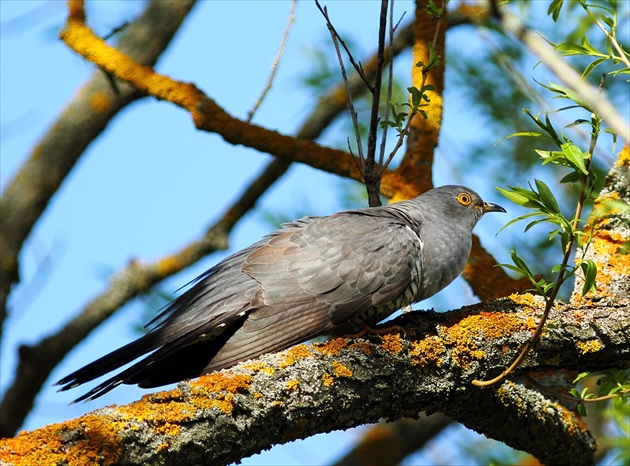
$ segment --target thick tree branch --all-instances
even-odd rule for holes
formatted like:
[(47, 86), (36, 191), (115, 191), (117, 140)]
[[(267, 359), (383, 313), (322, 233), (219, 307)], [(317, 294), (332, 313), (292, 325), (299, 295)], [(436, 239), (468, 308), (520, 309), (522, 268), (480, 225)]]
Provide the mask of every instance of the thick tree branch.
[[(183, 382), (174, 390), (148, 395), (136, 403), (105, 408), (64, 423), (56, 424), (0, 442), (0, 460), (10, 464), (44, 464), (99, 458), (103, 464), (225, 464), (277, 444), (323, 432), (385, 419), (414, 418), (422, 411), (442, 411), (471, 428), (531, 453), (546, 464), (591, 464), (594, 442), (571, 411), (509, 381), (497, 390), (481, 390), (469, 384), (473, 378), (500, 371), (510, 361), (517, 347), (529, 337), (536, 316), (541, 312), (540, 301), (526, 294), (441, 314), (430, 312), (412, 312), (392, 322), (405, 327), (407, 338), (392, 334), (365, 340), (336, 339), (326, 343), (300, 346), (188, 382)], [(545, 334), (521, 370), (550, 369), (605, 369), (615, 360), (617, 368), (630, 368), (630, 322), (627, 318), (628, 301), (614, 306), (557, 307), (551, 316), (557, 327)], [(500, 409), (501, 416), (487, 415)]]
[[(36, 146), (27, 161), (7, 186), (0, 199), (2, 218), (0, 225), (0, 242), (2, 246), (0, 257), (0, 332), (5, 317), (7, 299), (12, 285), (18, 281), (18, 255), (26, 238), (53, 196), (86, 148), (106, 127), (123, 107), (143, 96), (135, 88), (120, 85), (119, 94), (115, 93), (107, 77), (98, 70), (64, 111), (50, 130)], [(192, 0), (176, 2), (163, 2), (158, 0), (150, 2), (142, 15), (121, 32), (118, 49), (140, 64), (153, 67), (196, 2)]]

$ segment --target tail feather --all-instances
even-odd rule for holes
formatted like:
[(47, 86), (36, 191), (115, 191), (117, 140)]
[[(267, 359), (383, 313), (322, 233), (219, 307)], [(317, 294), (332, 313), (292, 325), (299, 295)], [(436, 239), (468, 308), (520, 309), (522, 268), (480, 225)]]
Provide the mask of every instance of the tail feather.
[[(234, 320), (220, 333), (216, 334), (216, 327), (208, 324), (193, 328), (187, 328), (185, 333), (171, 333), (167, 336), (160, 330), (150, 332), (139, 339), (93, 362), (58, 381), (55, 385), (63, 385), (59, 391), (64, 391), (95, 379), (127, 364), (148, 353), (151, 353), (131, 366), (106, 380), (72, 402), (72, 403), (96, 399), (121, 384), (136, 384), (142, 388), (152, 388), (199, 376), (207, 364), (225, 343), (242, 325), (246, 318), (245, 314)], [(206, 333), (210, 335), (207, 340), (202, 337)]]
[(150, 332), (142, 337), (104, 356), (60, 379), (54, 385), (61, 386), (60, 391), (65, 391), (71, 389), (102, 376), (125, 365), (142, 356), (154, 350), (161, 345), (159, 335), (153, 332)]

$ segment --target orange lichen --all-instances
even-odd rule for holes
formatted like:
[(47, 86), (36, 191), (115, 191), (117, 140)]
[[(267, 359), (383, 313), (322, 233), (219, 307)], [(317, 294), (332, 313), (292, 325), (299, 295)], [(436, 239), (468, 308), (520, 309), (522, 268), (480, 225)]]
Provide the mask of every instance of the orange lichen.
[(117, 463), (122, 450), (122, 443), (118, 431), (113, 424), (106, 422), (102, 417), (92, 414), (88, 414), (76, 419), (60, 424), (53, 424), (31, 432), (21, 432), (17, 437), (0, 440), (0, 463), (4, 464), (21, 465), (50, 464), (65, 464), (69, 466), (92, 464), (112, 465)]
[(312, 358), (313, 355), (306, 345), (298, 345), (287, 350), (285, 354), (285, 359), (278, 364), (281, 369), (294, 365), (296, 361), (306, 358)]
[(170, 444), (165, 442), (158, 445), (159, 446), (155, 449), (159, 452), (165, 452), (170, 446)]
[(434, 365), (438, 367), (442, 366), (443, 363), (442, 358), (446, 351), (443, 338), (427, 335), (425, 339), (417, 342), (412, 342), (412, 348), (409, 352), (409, 354), (412, 359), (413, 363), (424, 367), (428, 365)]
[(261, 361), (253, 361), (255, 362), (248, 363), (243, 365), (244, 368), (251, 371), (255, 373), (257, 372), (261, 372), (269, 375), (273, 375), (275, 373), (275, 369), (267, 364)]
[(587, 341), (577, 341), (576, 345), (582, 354), (593, 353), (602, 350), (604, 347), (600, 341), (596, 340), (589, 340)]
[(438, 327), (438, 333), (443, 338), (446, 345), (453, 346), (451, 356), (454, 362), (463, 368), (467, 368), (473, 361), (484, 359), (485, 355), (475, 343), (475, 339), (483, 337), (490, 339), (510, 335), (516, 332), (525, 330), (533, 332), (537, 324), (531, 315), (523, 319), (514, 314), (501, 312), (482, 312), (461, 318), (461, 314), (454, 312), (447, 320), (447, 324)]
[(514, 293), (506, 298), (517, 304), (524, 307), (532, 309), (537, 309), (541, 308), (541, 298), (537, 296), (530, 293)]
[(104, 114), (109, 111), (112, 102), (108, 94), (101, 92), (95, 92), (90, 96), (89, 103), (93, 110), (98, 113)]
[(158, 261), (156, 265), (158, 274), (163, 275), (168, 275), (180, 270), (183, 265), (180, 257), (176, 255), (170, 255), (165, 257)]
[(399, 334), (382, 334), (383, 343), (381, 345), (382, 348), (392, 353), (396, 354), (403, 350), (403, 341)]
[(337, 377), (352, 377), (353, 373), (351, 369), (344, 365), (333, 360), (332, 364), (334, 375)]
[(328, 373), (324, 373), (322, 376), (322, 382), (323, 386), (328, 387), (334, 385), (334, 378)]
[(332, 356), (338, 355), (340, 351), (345, 350), (348, 346), (348, 341), (344, 338), (336, 338), (326, 342), (314, 345), (313, 348), (317, 351), (323, 354), (328, 354)]
[(190, 384), (193, 389), (191, 396), (191, 402), (196, 406), (203, 409), (212, 408), (217, 408), (226, 414), (231, 414), (233, 408), (234, 394), (249, 389), (252, 378), (250, 374), (235, 374), (218, 372), (202, 376), (195, 381), (191, 381)]
[(299, 381), (295, 380), (291, 380), (287, 382), (286, 389), (289, 391), (297, 391), (299, 387)]

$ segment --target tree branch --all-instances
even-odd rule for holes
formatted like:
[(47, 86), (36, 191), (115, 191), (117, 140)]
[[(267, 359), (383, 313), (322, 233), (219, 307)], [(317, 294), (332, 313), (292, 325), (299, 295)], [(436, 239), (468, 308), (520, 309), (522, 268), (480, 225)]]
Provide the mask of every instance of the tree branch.
[[(500, 371), (511, 359), (517, 347), (529, 337), (536, 317), (541, 311), (541, 301), (529, 295), (515, 296), (446, 313), (412, 312), (392, 322), (405, 327), (407, 338), (392, 334), (367, 340), (336, 339), (326, 343), (303, 345), (188, 382), (182, 382), (175, 390), (148, 395), (130, 405), (108, 407), (64, 423), (56, 424), (0, 442), (0, 460), (10, 464), (64, 463), (71, 458), (98, 458), (105, 464), (226, 464), (274, 445), (318, 433), (384, 419), (415, 418), (422, 411), (442, 411), (471, 428), (531, 453), (546, 464), (591, 464), (594, 441), (573, 413), (533, 392), (508, 381), (497, 390), (481, 390), (470, 385), (471, 379)], [(611, 306), (559, 307), (551, 313), (557, 328), (545, 333), (521, 370), (550, 369), (604, 369), (614, 360), (619, 368), (630, 368), (630, 324), (627, 301)], [(491, 416), (487, 413), (500, 411), (501, 415)], [(537, 429), (530, 428), (533, 416)], [(590, 341), (587, 351), (581, 344)]]
[[(134, 261), (114, 275), (107, 289), (94, 299), (60, 330), (35, 344), (20, 347), (20, 358), (14, 379), (0, 405), (0, 437), (13, 436), (31, 409), (37, 394), (53, 369), (75, 346), (119, 308), (140, 294), (145, 293), (162, 280), (180, 271), (213, 252), (227, 247), (229, 232), (241, 217), (254, 206), (260, 196), (277, 180), (284, 174), (290, 165), (288, 161), (276, 158), (266, 166), (261, 173), (243, 192), (243, 196), (230, 207), (219, 221), (197, 240), (181, 247), (179, 251), (166, 255), (160, 259), (146, 263)], [(316, 139), (330, 123), (344, 108), (334, 96), (343, 89), (341, 85), (329, 93), (321, 96), (314, 109), (299, 130), (296, 137), (302, 139)], [(410, 28), (402, 30), (395, 43), (395, 53), (400, 53), (410, 42)], [(364, 87), (356, 84), (357, 76), (353, 74), (350, 78), (351, 90), (355, 95), (364, 91)], [(374, 59), (367, 61), (366, 72), (371, 77)]]

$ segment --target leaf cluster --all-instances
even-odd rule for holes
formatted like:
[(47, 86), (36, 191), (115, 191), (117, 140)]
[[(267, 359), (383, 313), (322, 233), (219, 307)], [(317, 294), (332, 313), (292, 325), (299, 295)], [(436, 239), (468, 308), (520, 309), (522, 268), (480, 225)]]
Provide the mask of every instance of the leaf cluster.
[[(577, 56), (589, 58), (591, 62), (583, 69), (582, 76), (583, 80), (590, 75), (596, 67), (606, 64), (610, 67), (615, 66), (619, 68), (606, 71), (608, 75), (613, 76), (620, 74), (630, 74), (630, 66), (628, 62), (630, 55), (616, 39), (619, 24), (617, 0), (608, 0), (608, 2), (590, 2), (586, 0), (574, 0), (570, 3), (578, 5), (585, 11), (590, 21), (603, 31), (605, 37), (604, 50), (602, 50), (589, 41), (588, 35), (583, 34), (578, 37), (569, 37), (564, 41), (556, 44), (549, 42), (560, 52), (566, 56)], [(559, 18), (566, 0), (553, 0), (549, 6), (548, 13), (556, 23)]]

